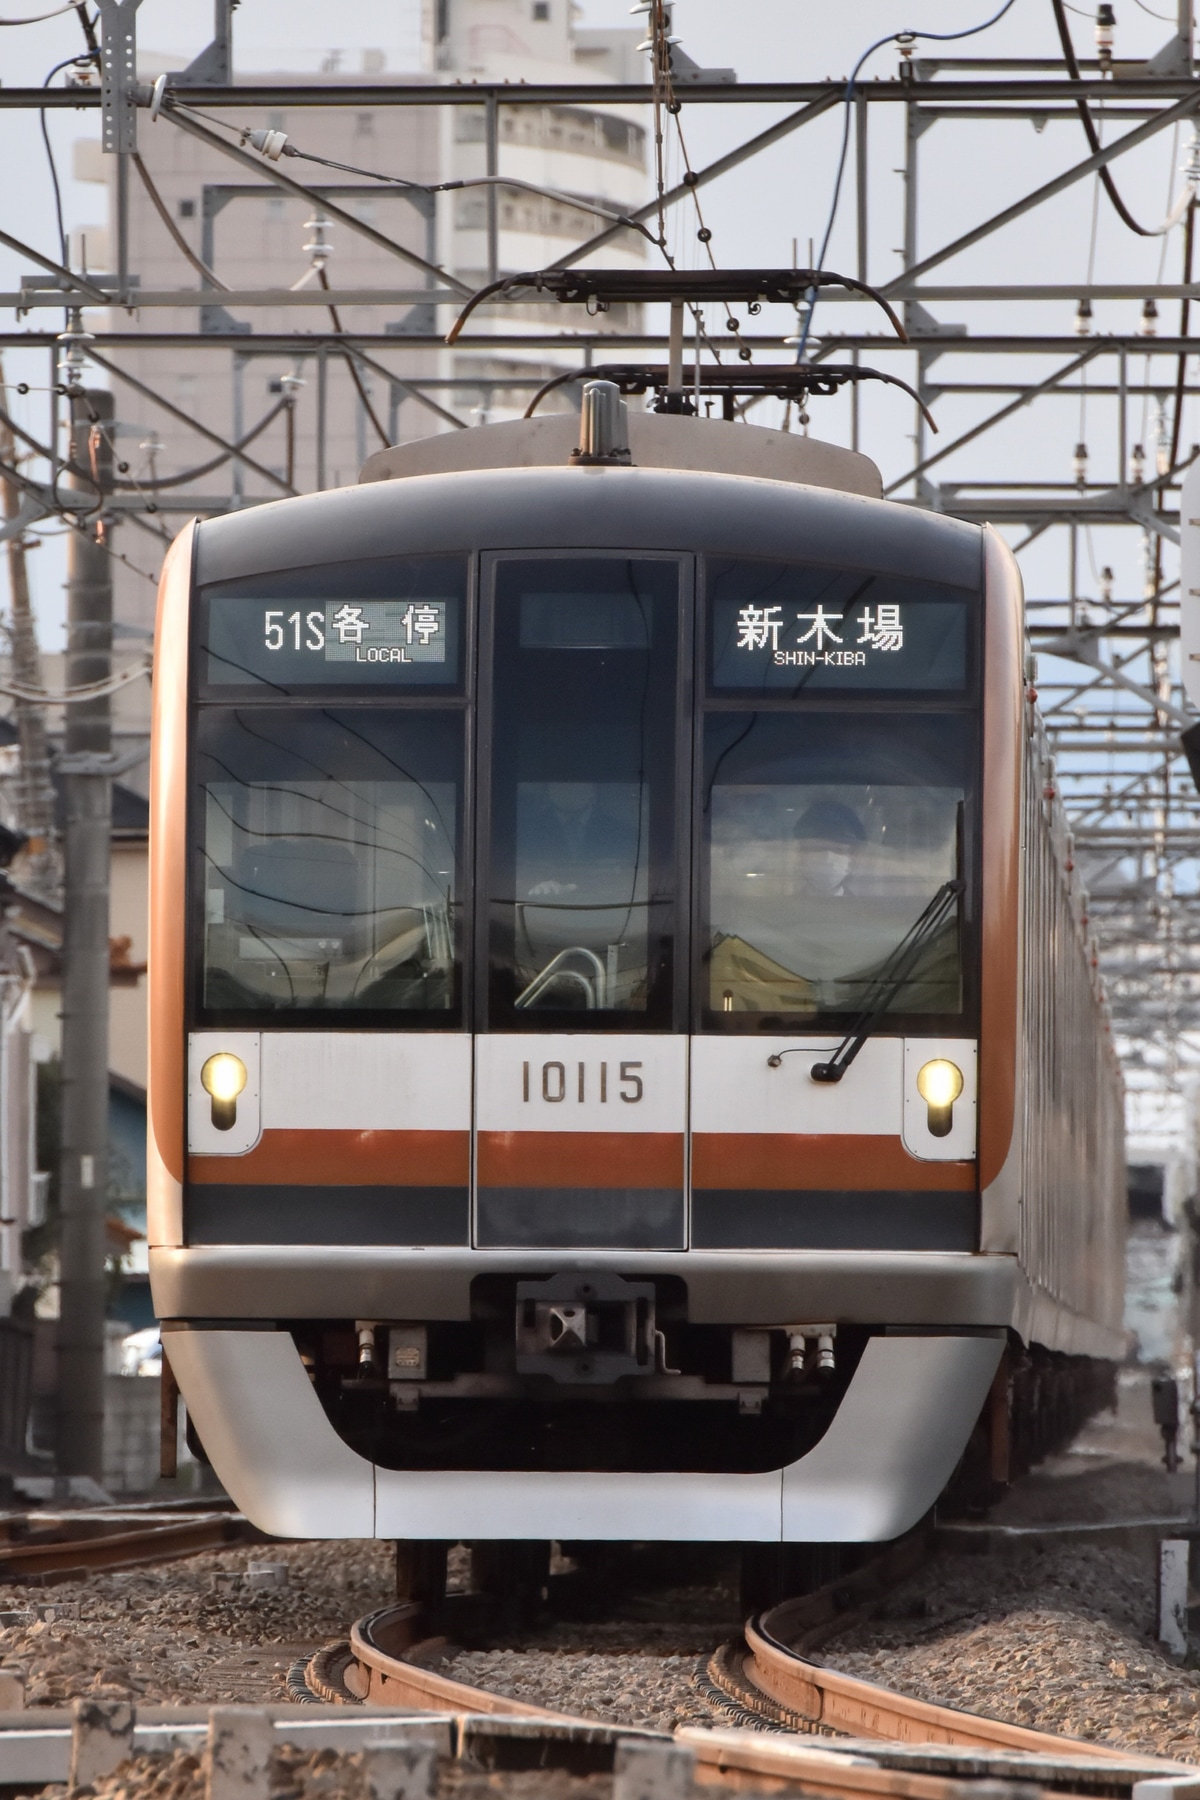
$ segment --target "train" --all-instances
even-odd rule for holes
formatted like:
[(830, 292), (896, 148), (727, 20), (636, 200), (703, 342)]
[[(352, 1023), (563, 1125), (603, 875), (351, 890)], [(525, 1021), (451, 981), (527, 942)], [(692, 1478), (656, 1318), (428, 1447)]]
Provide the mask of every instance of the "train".
[(809, 435), (703, 413), (674, 367), (655, 410), (638, 410), (598, 371), (580, 406), (439, 435), (376, 453), (355, 486), (251, 507), (186, 526), (162, 570), (156, 640), (151, 813), (149, 1263), (168, 1370), (202, 1451), (239, 1507), (268, 1533), (424, 1543), (694, 1541), (763, 1546), (881, 1542), (913, 1526), (972, 1457), (993, 1481), (1097, 1401), (1121, 1356), (1125, 1208), (1121, 1078), (1092, 935), (1025, 645), (1019, 570), (998, 532), (885, 498), (871, 459)]

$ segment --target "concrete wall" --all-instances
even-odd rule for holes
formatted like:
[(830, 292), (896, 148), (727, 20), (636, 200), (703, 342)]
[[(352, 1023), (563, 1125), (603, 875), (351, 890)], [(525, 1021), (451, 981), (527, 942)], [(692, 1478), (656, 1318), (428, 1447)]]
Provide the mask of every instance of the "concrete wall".
[(147, 1492), (158, 1480), (159, 1455), (160, 1380), (153, 1377), (109, 1375), (105, 1376), (105, 1415), (103, 1488), (114, 1496)]

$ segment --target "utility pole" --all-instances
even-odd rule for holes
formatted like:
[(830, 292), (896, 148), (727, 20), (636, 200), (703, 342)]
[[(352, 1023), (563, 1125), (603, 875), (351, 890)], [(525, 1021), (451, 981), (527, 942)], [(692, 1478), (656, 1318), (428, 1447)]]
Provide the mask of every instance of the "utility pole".
[[(26, 699), (15, 700), (19, 761), (16, 789), (16, 824), (27, 840), (20, 862), (21, 883), (44, 899), (58, 896), (62, 868), (55, 843), (54, 797), (44, 704)], [(31, 689), (41, 688), (41, 662), (30, 596), (24, 541), (20, 531), (13, 531), (6, 543), (11, 599), (11, 670), (16, 683)], [(22, 497), (16, 482), (0, 478), (5, 521), (10, 527), (21, 517)], [(5, 419), (0, 419), (0, 462), (15, 469), (18, 456), (14, 434)], [(0, 362), (0, 402), (5, 398), (3, 368)]]
[[(108, 1154), (109, 896), (111, 815), (111, 725), (109, 696), (67, 706), (62, 760), (66, 807), (62, 1011), (62, 1116), (60, 1174), (60, 1312), (58, 1336), (57, 1470), (60, 1476), (87, 1475), (100, 1480), (103, 1469), (105, 1310), (105, 1202)], [(71, 476), (80, 523), (69, 537), (67, 690), (106, 680), (112, 669), (112, 581), (104, 498), (111, 491), (113, 402), (110, 392), (82, 389), (69, 379), (71, 418), (69, 463), (87, 474)]]

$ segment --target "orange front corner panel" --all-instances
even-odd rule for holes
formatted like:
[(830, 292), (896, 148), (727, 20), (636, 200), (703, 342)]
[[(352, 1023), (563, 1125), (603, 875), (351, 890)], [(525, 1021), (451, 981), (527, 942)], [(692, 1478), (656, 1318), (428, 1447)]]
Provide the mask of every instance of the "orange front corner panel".
[(989, 528), (984, 535), (986, 565), (983, 734), (983, 784), (982, 967), (979, 1089), (979, 1181), (983, 1189), (996, 1179), (1009, 1154), (1015, 1119), (1019, 967), (1020, 816), (1024, 687), (1021, 623), (1022, 587), (1014, 557), (999, 535)]
[(149, 1118), (156, 1149), (164, 1167), (175, 1180), (183, 1180), (185, 1131), (184, 1108), (185, 1071), (184, 1004), (185, 965), (187, 658), (190, 595), (196, 526), (193, 520), (178, 534), (164, 562), (158, 594), (153, 691), (150, 797), (149, 1012)]

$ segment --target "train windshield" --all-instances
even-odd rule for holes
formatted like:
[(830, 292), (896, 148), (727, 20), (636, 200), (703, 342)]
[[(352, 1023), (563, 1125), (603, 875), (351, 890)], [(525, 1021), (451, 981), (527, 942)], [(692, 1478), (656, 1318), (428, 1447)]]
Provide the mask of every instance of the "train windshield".
[(408, 1022), (453, 1025), (460, 1010), (460, 852), (463, 731), (461, 713), (340, 709), (206, 708), (197, 716), (195, 752), (201, 794), (194, 813), (200, 878), (196, 884), (203, 913), (199, 1006), (207, 1022), (257, 1022), (261, 1015), (340, 1011), (405, 1015)]
[(493, 1028), (670, 1026), (676, 878), (674, 817), (679, 567), (675, 559), (596, 558), (502, 561), (497, 568), (494, 620), (490, 821), (489, 1018)]
[[(977, 597), (896, 577), (730, 561), (709, 567), (707, 694), (700, 807), (702, 843), (701, 1011), (710, 1030), (839, 1029), (887, 989), (889, 1016), (958, 1022), (966, 1003), (964, 936), (969, 923), (977, 734), (973, 699)], [(919, 925), (916, 956), (897, 955)], [(937, 930), (920, 924), (937, 899)]]
[[(706, 732), (707, 894), (707, 1007), (711, 1014), (802, 1015), (855, 1014), (942, 884), (960, 878), (970, 732), (962, 717), (930, 718), (760, 715), (711, 718)], [(959, 919), (955, 908), (892, 996), (890, 1011), (956, 1016), (963, 1006)]]

